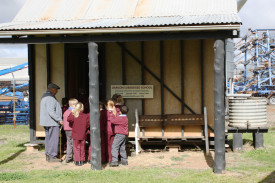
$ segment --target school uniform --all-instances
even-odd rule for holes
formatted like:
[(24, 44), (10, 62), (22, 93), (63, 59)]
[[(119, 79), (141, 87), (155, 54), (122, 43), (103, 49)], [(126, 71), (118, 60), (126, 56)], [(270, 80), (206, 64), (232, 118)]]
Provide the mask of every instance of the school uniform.
[(113, 111), (111, 111), (107, 110), (107, 134), (108, 150), (108, 162), (111, 162), (112, 160), (112, 153), (111, 153), (113, 141), (114, 139), (114, 126), (111, 124), (110, 119), (115, 117), (113, 113)]
[(73, 143), (74, 161), (76, 162), (85, 161), (85, 146), (86, 134), (89, 127), (90, 121), (90, 115), (82, 112), (80, 112), (78, 117), (76, 119), (75, 116), (71, 113), (68, 117), (68, 121), (71, 123), (72, 127), (72, 135)]
[[(101, 145), (101, 162), (104, 163), (108, 161), (108, 156), (107, 152), (108, 148), (107, 129), (107, 110), (104, 109), (100, 111), (100, 129)], [(91, 159), (91, 144), (89, 147), (89, 151), (88, 160), (89, 162)]]
[(106, 158), (108, 157), (107, 154), (108, 145), (107, 132), (107, 110), (104, 109), (100, 111), (100, 129), (101, 145), (101, 160), (103, 163), (107, 162), (108, 159)]
[(127, 156), (125, 144), (126, 144), (126, 136), (128, 136), (128, 118), (126, 114), (122, 114), (112, 119), (110, 119), (112, 125), (113, 123), (114, 127), (114, 131), (115, 135), (114, 140), (112, 146), (112, 162), (118, 162), (118, 154), (120, 154), (121, 158), (121, 163), (124, 164), (128, 164), (127, 161)]
[(63, 117), (63, 128), (65, 132), (67, 140), (66, 156), (66, 160), (67, 162), (71, 161), (73, 157), (72, 158), (73, 152), (73, 146), (72, 131), (72, 127), (70, 123), (68, 121), (68, 116), (70, 115), (73, 108), (71, 107), (70, 107), (64, 112)]

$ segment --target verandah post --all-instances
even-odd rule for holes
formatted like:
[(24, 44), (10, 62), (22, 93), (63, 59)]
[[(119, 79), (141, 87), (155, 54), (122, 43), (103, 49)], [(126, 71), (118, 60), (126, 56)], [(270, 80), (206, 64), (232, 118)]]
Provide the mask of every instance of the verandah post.
[(98, 46), (95, 42), (90, 42), (89, 44), (88, 42), (89, 56), (89, 93), (90, 115), (90, 129), (91, 135), (90, 133), (91, 153), (91, 168), (94, 170), (100, 170), (102, 169), (101, 158), (101, 148), (100, 127), (100, 123), (99, 102), (99, 80), (98, 59)]
[(223, 170), (225, 170), (225, 114), (224, 101), (225, 97), (224, 80), (224, 73), (225, 73), (224, 69), (225, 47), (225, 41), (220, 39), (219, 39), (215, 41), (214, 48), (215, 55), (214, 62), (214, 123), (215, 145), (215, 151), (214, 168), (214, 172), (217, 173), (222, 173)]

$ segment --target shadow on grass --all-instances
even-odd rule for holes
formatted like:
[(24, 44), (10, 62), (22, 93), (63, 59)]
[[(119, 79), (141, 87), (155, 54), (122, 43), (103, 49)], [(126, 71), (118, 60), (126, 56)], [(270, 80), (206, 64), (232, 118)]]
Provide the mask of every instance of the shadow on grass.
[(207, 165), (211, 168), (215, 167), (214, 166), (214, 159), (210, 151), (208, 155), (207, 156), (205, 149), (204, 151), (204, 155)]
[[(11, 156), (1, 161), (0, 160), (0, 165), (7, 163), (8, 163), (8, 162), (13, 160), (23, 152), (26, 150), (24, 149), (23, 149), (19, 150), (19, 151), (15, 153)], [(24, 147), (24, 144), (26, 143), (22, 143), (20, 144), (19, 144), (15, 147)]]
[(6, 159), (1, 161), (0, 164), (1, 165), (9, 162), (10, 161), (11, 161), (21, 154), (21, 153), (25, 151), (23, 148), (22, 150), (21, 150), (17, 152), (11, 156), (7, 158)]
[(260, 183), (274, 183), (275, 181), (275, 171), (273, 171), (273, 172), (269, 174), (269, 175), (259, 182)]

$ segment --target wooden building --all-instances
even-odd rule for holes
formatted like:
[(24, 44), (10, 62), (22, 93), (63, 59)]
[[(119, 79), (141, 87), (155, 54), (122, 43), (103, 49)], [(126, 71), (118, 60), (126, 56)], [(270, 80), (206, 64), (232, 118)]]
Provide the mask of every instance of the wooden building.
[[(89, 91), (89, 72), (91, 68), (88, 61), (88, 42), (96, 42), (98, 46), (99, 80), (99, 100), (103, 100), (111, 97), (111, 85), (154, 85), (153, 99), (126, 99), (126, 104), (130, 108), (129, 119), (129, 137), (134, 137), (135, 120), (134, 111), (137, 108), (141, 114), (151, 115), (166, 114), (203, 114), (203, 107), (206, 106), (208, 111), (208, 126), (213, 129), (215, 123), (224, 123), (223, 101), (224, 97), (224, 75), (225, 39), (238, 37), (241, 21), (238, 15), (238, 0), (197, 0), (193, 1), (185, 0), (164, 1), (156, 0), (81, 0), (77, 1), (69, 0), (28, 0), (12, 22), (0, 25), (0, 36), (13, 36), (0, 38), (0, 43), (19, 43), (28, 44), (29, 58), (31, 113), (31, 141), (35, 140), (40, 137), (44, 137), (44, 130), (39, 124), (40, 98), (45, 91), (48, 83), (52, 82), (62, 87), (56, 96), (59, 101), (64, 97), (78, 97), (79, 88)], [(188, 126), (184, 131), (191, 136), (201, 133), (201, 129), (195, 126)], [(166, 136), (174, 136), (181, 133), (180, 128), (168, 127), (165, 130)], [(161, 136), (161, 130), (157, 127), (149, 132), (156, 136)], [(220, 172), (225, 166), (223, 161), (214, 172)], [(221, 137), (220, 142), (223, 143), (224, 137)], [(225, 133), (221, 130), (221, 136)]]

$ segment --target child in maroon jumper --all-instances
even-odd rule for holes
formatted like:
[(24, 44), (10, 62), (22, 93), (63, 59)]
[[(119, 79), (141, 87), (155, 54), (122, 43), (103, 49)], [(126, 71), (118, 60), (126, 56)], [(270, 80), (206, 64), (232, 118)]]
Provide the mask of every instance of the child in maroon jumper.
[(73, 109), (71, 114), (69, 115), (67, 120), (72, 124), (72, 128), (73, 148), (75, 165), (80, 166), (81, 166), (84, 164), (85, 160), (85, 148), (86, 134), (89, 127), (90, 121), (90, 115), (88, 114), (83, 113), (84, 105), (80, 102), (76, 104), (75, 109)]
[(114, 166), (118, 166), (118, 154), (120, 154), (121, 158), (121, 164), (124, 165), (128, 165), (126, 149), (125, 147), (126, 141), (126, 137), (128, 134), (128, 119), (127, 115), (126, 115), (128, 111), (128, 107), (126, 106), (122, 106), (121, 109), (121, 113), (119, 116), (111, 118), (110, 120), (113, 125), (114, 125), (114, 129), (115, 135), (112, 146), (112, 161), (109, 165), (112, 167)]
[(75, 107), (78, 102), (78, 100), (73, 98), (69, 100), (69, 108), (64, 112), (63, 117), (63, 126), (66, 136), (67, 141), (66, 156), (66, 163), (68, 163), (72, 161), (73, 157), (72, 158), (73, 152), (73, 145), (72, 132), (72, 128), (70, 124), (67, 119), (68, 119), (68, 117), (71, 113), (72, 111)]
[(107, 113), (106, 111), (107, 115), (107, 133), (108, 149), (108, 162), (110, 163), (112, 160), (112, 153), (111, 153), (113, 141), (114, 139), (114, 131), (113, 127), (114, 128), (110, 121), (110, 119), (116, 117), (117, 113), (117, 111), (114, 105), (114, 102), (112, 100), (108, 100), (106, 105)]
[(119, 111), (122, 106), (124, 102), (123, 97), (122, 96), (118, 94), (114, 94), (112, 97), (113, 102), (114, 100), (115, 107), (119, 109)]
[(106, 111), (105, 106), (103, 102), (100, 102), (100, 129), (101, 145), (101, 159), (102, 163), (106, 163), (108, 161), (107, 156), (108, 143), (107, 136), (107, 109)]
[[(101, 146), (101, 161), (102, 163), (106, 163), (107, 161), (107, 155), (106, 151), (108, 147), (107, 136), (107, 111), (103, 102), (99, 102), (100, 112), (100, 128)], [(91, 145), (90, 143), (89, 149), (88, 162), (91, 163)]]

